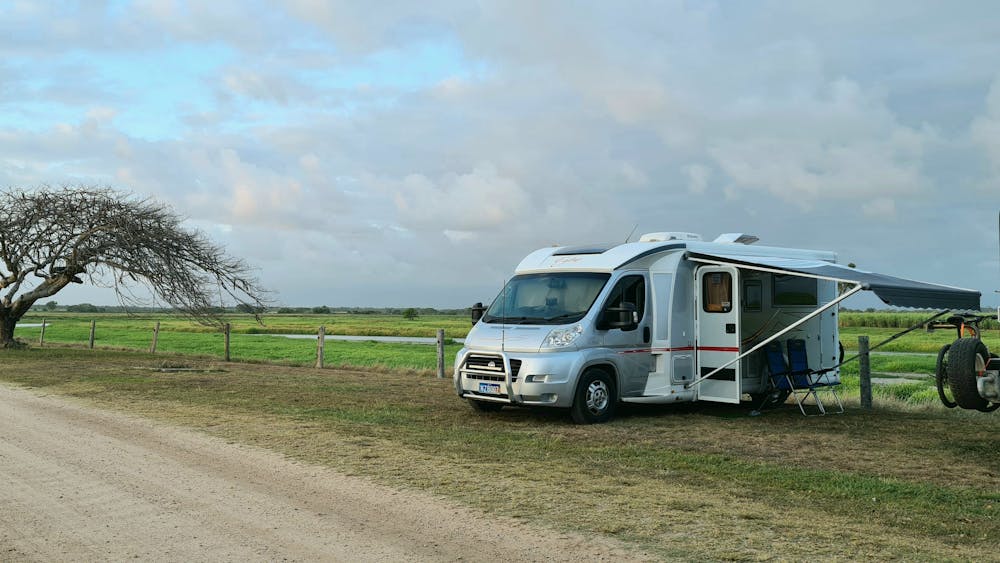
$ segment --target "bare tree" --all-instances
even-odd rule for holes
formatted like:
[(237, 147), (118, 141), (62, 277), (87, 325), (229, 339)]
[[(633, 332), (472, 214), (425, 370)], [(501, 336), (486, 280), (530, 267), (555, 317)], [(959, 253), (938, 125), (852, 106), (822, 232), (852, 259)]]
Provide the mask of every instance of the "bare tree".
[(106, 188), (78, 187), (44, 188), (33, 190), (9, 189), (0, 193), (0, 348), (17, 347), (13, 334), (16, 324), (37, 300), (52, 296), (71, 283), (89, 282), (96, 285), (113, 287), (122, 306), (147, 304), (134, 290), (143, 285), (159, 299), (183, 314), (205, 323), (221, 323), (215, 312), (225, 299), (249, 305), (258, 311), (262, 306), (264, 293), (246, 262), (229, 256), (202, 233), (184, 228), (180, 217), (166, 204), (117, 192)]

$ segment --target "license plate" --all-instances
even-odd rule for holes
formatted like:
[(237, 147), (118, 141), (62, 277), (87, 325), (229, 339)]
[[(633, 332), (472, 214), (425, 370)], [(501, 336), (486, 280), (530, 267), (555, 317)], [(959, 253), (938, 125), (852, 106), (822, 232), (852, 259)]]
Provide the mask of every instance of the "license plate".
[(496, 383), (479, 383), (479, 392), (486, 394), (494, 394), (498, 395), (501, 393), (500, 389), (500, 385)]

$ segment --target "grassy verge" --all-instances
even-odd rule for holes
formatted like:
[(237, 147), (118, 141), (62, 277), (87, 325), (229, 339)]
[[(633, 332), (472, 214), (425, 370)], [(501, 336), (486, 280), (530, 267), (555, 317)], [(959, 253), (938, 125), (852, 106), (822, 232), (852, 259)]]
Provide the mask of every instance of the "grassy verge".
[[(434, 337), (437, 329), (444, 329), (449, 337), (460, 338), (465, 336), (471, 327), (470, 319), (464, 316), (444, 315), (424, 315), (412, 320), (390, 315), (335, 314), (325, 315), (269, 314), (262, 317), (263, 324), (257, 322), (252, 316), (244, 314), (223, 315), (224, 321), (230, 323), (233, 334), (316, 334), (319, 326), (325, 326), (328, 334), (363, 336), (401, 336)], [(90, 322), (95, 319), (100, 333), (107, 329), (135, 332), (143, 335), (148, 341), (156, 322), (160, 322), (162, 332), (200, 333), (219, 333), (219, 328), (194, 323), (184, 318), (162, 314), (80, 313), (55, 312), (42, 314), (33, 312), (23, 318), (21, 323), (40, 323), (44, 317), (53, 326), (49, 328), (66, 331), (85, 341), (88, 337)]]
[[(941, 347), (954, 341), (957, 335), (954, 330), (938, 330), (930, 333), (920, 330), (916, 330), (878, 349), (881, 351), (898, 352), (937, 353)], [(858, 336), (868, 335), (872, 347), (905, 329), (897, 328), (846, 327), (840, 327), (840, 340), (848, 351), (857, 351)], [(994, 329), (983, 332), (982, 338), (990, 350), (1000, 350), (1000, 331)]]
[(455, 397), (448, 380), (377, 371), (319, 370), (270, 365), (222, 364), (182, 357), (167, 359), (194, 367), (221, 368), (223, 372), (163, 373), (151, 370), (166, 359), (161, 355), (69, 349), (4, 352), (0, 379), (90, 400), (106, 406), (191, 426), (226, 438), (278, 450), (294, 457), (396, 485), (425, 489), (486, 510), (566, 529), (614, 536), (672, 558), (694, 560), (903, 558), (912, 560), (993, 558), (1000, 529), (1000, 489), (995, 478), (1000, 471), (1000, 417), (964, 412), (916, 412), (883, 408), (870, 414), (851, 409), (843, 416), (804, 418), (791, 406), (750, 419), (748, 406), (701, 405), (629, 408), (612, 424), (584, 427), (570, 425), (562, 412), (509, 409), (488, 416), (475, 413)]
[[(325, 364), (331, 366), (376, 367), (417, 370), (431, 370), (436, 368), (436, 349), (433, 345), (374, 342), (350, 342), (327, 339), (324, 346)], [(232, 333), (231, 338), (231, 358), (240, 361), (282, 363), (292, 365), (313, 365), (316, 357), (316, 341), (312, 339), (293, 339), (263, 334)], [(199, 330), (183, 330), (186, 325), (161, 326), (157, 348), (158, 352), (222, 358), (224, 349), (224, 335), (218, 332), (203, 332)], [(98, 320), (95, 343), (96, 347), (148, 350), (151, 342), (150, 322), (118, 317)], [(46, 328), (45, 341), (48, 345), (67, 345), (84, 346), (89, 339), (90, 321), (81, 317), (77, 319), (56, 319)], [(37, 343), (41, 329), (37, 327), (21, 327), (16, 330), (16, 335), (25, 341)], [(461, 345), (449, 343), (445, 346), (446, 365), (450, 365)], [(140, 331), (138, 327), (150, 329)]]

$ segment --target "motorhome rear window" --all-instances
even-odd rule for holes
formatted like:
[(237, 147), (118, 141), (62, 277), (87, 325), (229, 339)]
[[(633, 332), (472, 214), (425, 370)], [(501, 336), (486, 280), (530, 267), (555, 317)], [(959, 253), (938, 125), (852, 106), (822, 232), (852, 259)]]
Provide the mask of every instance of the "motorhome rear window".
[(797, 306), (816, 306), (818, 302), (818, 279), (791, 275), (775, 274), (773, 281), (772, 302), (774, 306), (792, 307)]

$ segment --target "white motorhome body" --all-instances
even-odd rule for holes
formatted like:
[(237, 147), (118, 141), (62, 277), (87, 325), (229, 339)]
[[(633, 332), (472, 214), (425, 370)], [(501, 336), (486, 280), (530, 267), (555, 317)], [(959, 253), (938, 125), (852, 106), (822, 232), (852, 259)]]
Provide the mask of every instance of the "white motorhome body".
[[(668, 403), (700, 400), (739, 404), (744, 395), (761, 398), (773, 388), (761, 348), (773, 339), (804, 339), (810, 369), (825, 372), (826, 383), (838, 384), (841, 349), (838, 338), (837, 304), (849, 294), (868, 288), (887, 301), (913, 307), (912, 300), (948, 306), (978, 304), (978, 293), (889, 277), (835, 266), (836, 256), (830, 252), (748, 245), (757, 238), (731, 233), (707, 243), (691, 233), (652, 233), (629, 244), (542, 248), (522, 259), (509, 283), (470, 332), (456, 358), (454, 380), (457, 393), (485, 411), (507, 404), (572, 407), (577, 421), (592, 422), (608, 419), (616, 402)], [(840, 295), (837, 284), (847, 284), (852, 289)]]

